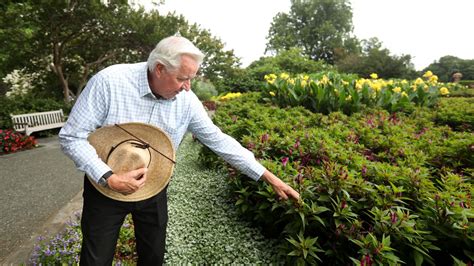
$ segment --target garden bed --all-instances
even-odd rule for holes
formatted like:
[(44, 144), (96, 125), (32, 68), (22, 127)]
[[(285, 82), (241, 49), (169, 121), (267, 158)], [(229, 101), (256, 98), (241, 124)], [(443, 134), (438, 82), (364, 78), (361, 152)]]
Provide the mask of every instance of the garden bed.
[[(350, 116), (335, 112), (325, 115), (308, 111), (300, 106), (280, 108), (263, 102), (261, 94), (253, 93), (219, 106), (214, 118), (215, 123), (224, 131), (235, 137), (256, 154), (266, 167), (289, 183), (300, 192), (302, 199), (297, 205), (275, 201), (275, 196), (271, 188), (265, 184), (248, 182), (232, 170), (229, 181), (234, 187), (234, 199), (243, 216), (258, 224), (265, 224), (265, 234), (280, 238), (281, 260), (291, 264), (298, 263), (339, 265), (355, 263), (363, 265), (372, 263), (389, 264), (407, 263), (413, 265), (424, 262), (448, 265), (461, 261), (468, 263), (474, 259), (474, 213), (472, 208), (474, 152), (474, 136), (468, 128), (454, 126), (453, 131), (447, 110), (453, 110), (457, 115), (451, 114), (454, 125), (472, 124), (470, 116), (458, 115), (472, 109), (472, 103), (466, 103), (469, 108), (456, 109), (459, 100), (452, 101), (454, 106), (446, 107), (451, 102), (447, 99), (439, 108), (411, 107), (409, 113), (397, 112), (390, 113), (380, 108), (367, 108)], [(217, 158), (211, 159), (209, 151), (204, 149), (201, 158), (205, 164), (228, 167)]]

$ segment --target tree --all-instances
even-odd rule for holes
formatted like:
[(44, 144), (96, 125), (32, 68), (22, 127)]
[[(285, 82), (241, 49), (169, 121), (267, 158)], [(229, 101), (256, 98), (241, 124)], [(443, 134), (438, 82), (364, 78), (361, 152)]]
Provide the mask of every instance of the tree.
[[(277, 53), (295, 47), (300, 48), (303, 54), (314, 60), (323, 60), (330, 64), (334, 63), (335, 49), (353, 49), (350, 33), (352, 32), (352, 10), (347, 0), (292, 0), (289, 14), (283, 13), (278, 13), (274, 18), (269, 31), (268, 40), (266, 51)], [(351, 45), (346, 45), (347, 40)]]
[[(0, 42), (5, 43), (15, 30), (16, 25), (21, 25), (25, 34), (17, 34), (18, 38), (8, 45), (17, 48), (22, 60), (21, 64), (27, 67), (28, 71), (37, 72), (39, 68), (44, 69), (46, 65), (51, 71), (50, 75), (56, 76), (56, 82), (47, 78), (49, 85), (57, 85), (61, 88), (64, 101), (68, 102), (79, 95), (91, 75), (110, 64), (143, 61), (148, 58), (149, 53), (162, 38), (172, 35), (178, 32), (196, 43), (207, 56), (201, 72), (210, 76), (222, 77), (228, 69), (240, 64), (232, 51), (223, 51), (223, 45), (221, 41), (211, 36), (209, 32), (198, 28), (196, 24), (190, 26), (183, 16), (177, 16), (173, 14), (162, 16), (155, 10), (146, 13), (143, 9), (132, 9), (126, 1), (108, 1), (107, 6), (99, 1), (63, 0), (32, 1), (8, 2), (2, 10), (3, 14), (2, 21), (10, 21), (8, 30), (0, 32)], [(0, 69), (12, 71), (11, 66), (19, 66), (5, 63), (14, 61), (7, 57)], [(0, 64), (3, 56), (0, 52)]]
[[(68, 101), (81, 91), (91, 70), (100, 65), (107, 60), (116, 57), (121, 51), (128, 39), (129, 32), (120, 21), (129, 13), (130, 9), (126, 1), (111, 1), (107, 6), (98, 1), (86, 1), (72, 0), (68, 1), (46, 0), (40, 1), (20, 1), (20, 3), (9, 3), (8, 8), (11, 12), (5, 13), (5, 18), (19, 25), (28, 25), (28, 35), (16, 40), (11, 45), (17, 45), (25, 54), (23, 64), (31, 71), (38, 71), (39, 65), (25, 64), (26, 58), (38, 62), (46, 60), (51, 60), (50, 68), (58, 80), (62, 88), (64, 101)], [(74, 85), (75, 91), (71, 87), (71, 81)], [(1, 36), (3, 40), (7, 36)], [(28, 44), (35, 48), (28, 47)], [(24, 42), (29, 43), (24, 46)]]
[(300, 49), (296, 48), (294, 48), (284, 51), (275, 56), (262, 57), (258, 60), (253, 62), (245, 69), (237, 68), (233, 68), (226, 72), (225, 78), (220, 80), (215, 83), (220, 93), (229, 91), (232, 92), (238, 92), (257, 91), (261, 89), (264, 84), (264, 76), (268, 74), (278, 74), (283, 72), (295, 74), (306, 73), (314, 73), (325, 70), (332, 69), (332, 66), (327, 65), (322, 61), (315, 61), (303, 56)]
[(270, 74), (278, 74), (283, 72), (295, 74), (310, 73), (314, 73), (319, 72), (324, 70), (328, 70), (332, 68), (332, 66), (328, 65), (323, 61), (316, 61), (308, 58), (303, 55), (301, 50), (297, 48), (293, 48), (282, 52), (275, 56), (269, 57), (262, 57), (258, 60), (251, 63), (247, 68), (252, 74), (257, 79), (263, 81), (265, 75)]
[(368, 77), (372, 73), (377, 73), (379, 77), (388, 79), (391, 78), (408, 78), (410, 79), (416, 76), (416, 72), (412, 63), (411, 62), (411, 55), (403, 55), (399, 56), (395, 55), (391, 55), (389, 50), (385, 48), (382, 48), (382, 43), (376, 38), (372, 38), (368, 40), (362, 40), (362, 49), (360, 53), (352, 53), (347, 55), (335, 63), (339, 71), (357, 74), (363, 77)]
[[(13, 3), (13, 1), (5, 0), (0, 3), (0, 25), (2, 25), (0, 31), (0, 51), (0, 76), (3, 77), (13, 69), (18, 68), (23, 66), (23, 61), (27, 59), (33, 48), (31, 40), (36, 27), (28, 20), (16, 19), (15, 18), (26, 16), (21, 13), (25, 10), (31, 9), (31, 7), (25, 3)], [(21, 43), (24, 45), (17, 45)]]
[(424, 72), (428, 70), (432, 71), (435, 74), (439, 77), (440, 81), (447, 82), (451, 81), (452, 75), (455, 72), (459, 72), (463, 74), (463, 78), (461, 79), (468, 80), (474, 80), (474, 59), (469, 60), (465, 60), (454, 56), (447, 55), (440, 58), (439, 60), (435, 61), (423, 70)]

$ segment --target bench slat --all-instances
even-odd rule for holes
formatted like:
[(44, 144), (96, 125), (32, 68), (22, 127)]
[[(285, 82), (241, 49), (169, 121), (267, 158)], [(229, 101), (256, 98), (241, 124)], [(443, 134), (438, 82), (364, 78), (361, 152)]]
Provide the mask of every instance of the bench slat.
[(11, 115), (12, 120), (13, 124), (13, 128), (17, 131), (21, 132), (25, 132), (25, 134), (29, 135), (34, 132), (44, 130), (62, 127), (65, 123), (65, 119), (64, 114), (62, 109), (58, 110), (44, 112), (40, 112), (25, 114)]

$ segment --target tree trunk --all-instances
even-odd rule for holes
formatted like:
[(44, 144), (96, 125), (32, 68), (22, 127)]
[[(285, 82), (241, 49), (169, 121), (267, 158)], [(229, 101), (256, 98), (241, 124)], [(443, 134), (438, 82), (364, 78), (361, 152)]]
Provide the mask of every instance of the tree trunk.
[(70, 92), (67, 79), (65, 79), (62, 69), (62, 65), (58, 65), (57, 67), (55, 64), (56, 71), (61, 84), (63, 89), (63, 99), (65, 103), (69, 103), (70, 101)]
[(95, 61), (90, 63), (85, 63), (87, 64), (83, 65), (83, 69), (84, 69), (82, 73), (81, 80), (79, 81), (79, 85), (77, 89), (76, 95), (79, 96), (85, 86), (86, 86), (89, 74), (90, 69), (96, 66), (101, 64), (105, 61), (114, 57), (118, 54), (118, 51), (114, 51), (110, 53), (99, 58)]
[(58, 43), (54, 43), (53, 46), (53, 61), (54, 71), (56, 75), (57, 75), (62, 86), (63, 92), (63, 99), (65, 103), (69, 103), (71, 98), (70, 97), (70, 92), (68, 82), (64, 75), (62, 65), (62, 60), (61, 45)]

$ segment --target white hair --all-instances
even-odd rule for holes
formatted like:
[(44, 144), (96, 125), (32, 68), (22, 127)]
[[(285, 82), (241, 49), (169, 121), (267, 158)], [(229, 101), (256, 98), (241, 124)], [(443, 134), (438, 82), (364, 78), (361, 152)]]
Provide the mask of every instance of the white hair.
[(175, 70), (179, 68), (181, 63), (181, 56), (186, 55), (191, 56), (196, 62), (199, 66), (201, 64), (205, 56), (192, 42), (185, 38), (180, 36), (171, 36), (161, 40), (152, 51), (149, 56), (147, 61), (147, 65), (150, 72), (154, 71), (157, 64), (161, 64), (171, 71)]

